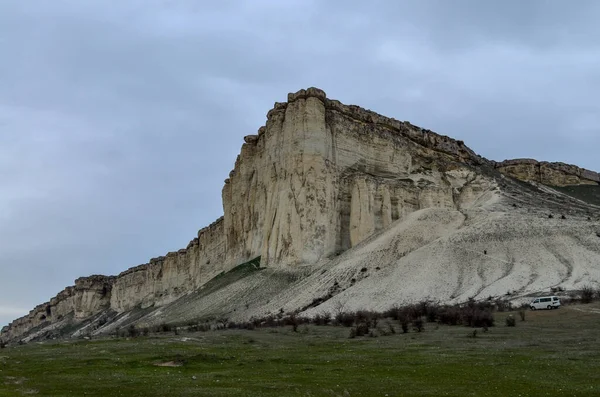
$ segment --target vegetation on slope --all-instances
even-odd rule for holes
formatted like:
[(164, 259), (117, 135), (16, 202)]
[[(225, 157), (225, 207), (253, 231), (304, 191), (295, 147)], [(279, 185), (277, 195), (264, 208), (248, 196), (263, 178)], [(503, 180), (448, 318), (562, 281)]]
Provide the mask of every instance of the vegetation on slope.
[(600, 185), (580, 185), (578, 186), (552, 187), (556, 190), (560, 192), (593, 205), (600, 206)]
[(260, 256), (249, 261), (239, 265), (226, 272), (223, 272), (218, 275), (205, 284), (199, 291), (199, 296), (206, 296), (224, 287), (249, 275), (261, 269), (260, 264), (261, 257)]

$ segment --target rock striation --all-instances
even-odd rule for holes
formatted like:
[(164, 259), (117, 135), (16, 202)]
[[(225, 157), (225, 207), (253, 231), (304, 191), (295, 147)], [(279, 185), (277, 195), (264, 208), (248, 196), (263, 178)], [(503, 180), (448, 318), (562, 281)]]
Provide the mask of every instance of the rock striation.
[(260, 256), (264, 266), (294, 266), (314, 263), (354, 246), (375, 232), (413, 211), (433, 206), (457, 207), (468, 203), (467, 194), (460, 196), (464, 189), (477, 189), (476, 177), (466, 170), (486, 162), (461, 142), (367, 110), (328, 99), (322, 89), (310, 88), (289, 95), (286, 103), (276, 103), (267, 115), (267, 124), (254, 136), (247, 136), (239, 156), (223, 190), (224, 224), (228, 262)]
[(557, 162), (542, 162), (532, 159), (514, 159), (495, 163), (495, 167), (501, 172), (505, 174), (523, 181), (540, 183), (545, 185), (556, 186), (591, 185), (600, 185), (600, 174), (596, 172), (584, 169), (573, 165)]
[(110, 305), (111, 292), (116, 277), (97, 275), (93, 275), (88, 277), (82, 277), (75, 280), (75, 285), (66, 288), (49, 301), (41, 304), (32, 309), (27, 316), (22, 317), (14, 321), (7, 327), (3, 328), (2, 335), (11, 338), (23, 334), (32, 329), (53, 323), (61, 321), (67, 316), (71, 315), (76, 319), (84, 319), (108, 309)]
[(240, 152), (222, 190), (223, 216), (198, 232), (185, 248), (162, 256), (113, 276), (94, 276), (77, 279), (74, 287), (68, 287), (49, 302), (38, 306), (26, 316), (16, 320), (2, 330), (2, 338), (16, 340), (35, 330), (57, 324), (67, 316), (82, 322), (104, 313), (122, 314), (137, 308), (144, 309), (168, 305), (201, 287), (216, 276), (252, 259), (260, 257), (262, 267), (287, 270), (324, 263), (357, 246), (415, 212), (435, 208), (458, 212), (467, 210), (498, 189), (497, 182), (498, 171), (519, 179), (557, 185), (576, 183), (599, 183), (598, 174), (572, 166), (528, 160), (517, 160), (495, 163), (478, 156), (461, 141), (358, 107), (327, 98), (325, 92), (315, 87), (289, 94), (286, 102), (276, 103), (268, 113), (266, 123), (253, 135), (245, 136)]

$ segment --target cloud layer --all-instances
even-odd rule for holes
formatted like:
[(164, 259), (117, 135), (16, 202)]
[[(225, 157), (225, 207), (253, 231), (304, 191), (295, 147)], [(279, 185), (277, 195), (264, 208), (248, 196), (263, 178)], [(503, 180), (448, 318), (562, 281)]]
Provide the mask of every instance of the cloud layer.
[(113, 274), (185, 245), (198, 230), (221, 215), (220, 189), (238, 153), (242, 136), (256, 132), (273, 102), (285, 100), (286, 93), (313, 85), (325, 89), (329, 96), (461, 139), (482, 156), (498, 160), (520, 157), (569, 162), (598, 171), (600, 63), (597, 20), (600, 3), (580, 0), (576, 6), (565, 2), (397, 1), (226, 1), (214, 2), (147, 0), (124, 0), (119, 2), (60, 0), (54, 2), (7, 0), (0, 3), (0, 269), (0, 326), (57, 293), (77, 277), (94, 273)]

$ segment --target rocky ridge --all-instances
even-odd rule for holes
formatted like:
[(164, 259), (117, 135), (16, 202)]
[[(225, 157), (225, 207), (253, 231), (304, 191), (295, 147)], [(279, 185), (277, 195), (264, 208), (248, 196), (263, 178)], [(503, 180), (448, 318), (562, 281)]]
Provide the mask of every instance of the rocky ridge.
[(499, 171), (505, 174), (524, 181), (531, 182), (535, 182), (552, 186), (592, 185), (600, 185), (600, 174), (596, 172), (584, 169), (573, 165), (557, 162), (542, 162), (532, 159), (512, 159), (493, 164)]
[[(286, 274), (303, 274), (314, 281), (307, 289), (312, 295), (296, 293), (298, 307), (322, 292), (318, 287), (326, 277), (310, 276), (312, 269), (318, 268), (340, 281), (353, 279), (354, 271), (328, 269), (347, 268), (352, 261), (348, 257), (369, 242), (407, 222), (416, 222), (413, 215), (437, 209), (436, 216), (419, 225), (429, 224), (435, 217), (442, 226), (449, 219), (447, 232), (464, 227), (464, 221), (501, 208), (527, 208), (528, 214), (569, 207), (570, 215), (582, 217), (593, 215), (598, 209), (556, 193), (537, 188), (527, 191), (508, 177), (551, 185), (587, 184), (598, 183), (598, 173), (563, 164), (518, 160), (496, 163), (480, 157), (462, 142), (374, 112), (327, 98), (324, 91), (315, 87), (289, 94), (287, 102), (277, 103), (267, 114), (267, 123), (254, 135), (245, 136), (241, 151), (224, 185), (222, 193), (224, 216), (198, 233), (185, 248), (124, 271), (117, 276), (94, 276), (79, 279), (49, 302), (38, 306), (26, 316), (16, 320), (2, 330), (2, 337), (13, 340), (61, 325), (69, 315), (70, 324), (83, 323), (99, 316), (120, 316), (135, 310), (164, 310), (181, 305), (193, 291), (200, 291), (207, 282), (249, 260), (260, 257), (262, 266), (270, 271), (270, 286), (256, 284), (242, 288), (244, 296), (252, 296), (257, 285), (271, 296), (281, 296), (283, 300), (272, 299), (271, 305), (294, 301), (285, 292), (298, 290), (287, 282), (272, 283)], [(402, 269), (397, 259), (423, 246), (434, 234), (417, 238), (416, 243), (399, 251), (390, 251), (379, 259), (390, 269)], [(267, 305), (253, 309), (235, 311), (238, 317), (267, 312)], [(224, 312), (235, 310), (214, 302), (209, 306)], [(466, 293), (455, 285), (452, 294), (456, 299)], [(589, 234), (591, 229), (576, 232), (578, 240)], [(532, 211), (531, 195), (540, 203)], [(198, 310), (209, 300), (193, 303)], [(222, 295), (224, 301), (231, 301), (231, 295)], [(272, 290), (275, 284), (286, 291)], [(492, 277), (483, 283), (496, 283)], [(482, 284), (479, 292), (489, 288)], [(379, 306), (387, 302), (374, 300)]]

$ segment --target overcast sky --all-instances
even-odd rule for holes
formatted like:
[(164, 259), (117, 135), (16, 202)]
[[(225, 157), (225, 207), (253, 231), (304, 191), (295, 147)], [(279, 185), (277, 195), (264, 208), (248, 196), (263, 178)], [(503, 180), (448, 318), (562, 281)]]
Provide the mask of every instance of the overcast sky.
[(600, 171), (598, 151), (600, 146), (600, 2), (592, 1), (362, 1), (228, 1), (170, 0), (68, 1), (0, 0), (0, 327), (55, 295), (79, 276), (116, 273), (187, 245), (199, 229), (222, 215), (220, 192), (245, 136), (256, 132), (275, 101), (285, 101), (287, 93), (311, 86), (323, 88), (329, 96), (460, 139), (482, 156), (496, 160), (523, 157), (572, 163)]

